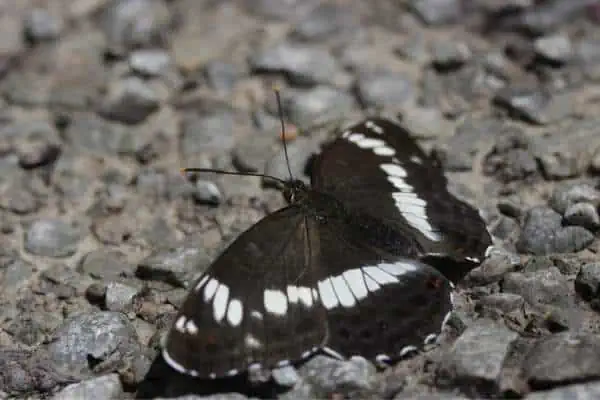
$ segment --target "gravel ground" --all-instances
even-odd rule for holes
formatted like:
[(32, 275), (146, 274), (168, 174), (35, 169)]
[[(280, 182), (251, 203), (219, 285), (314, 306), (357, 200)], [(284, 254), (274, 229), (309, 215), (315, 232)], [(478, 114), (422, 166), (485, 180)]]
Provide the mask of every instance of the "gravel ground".
[[(448, 399), (524, 396), (527, 400), (600, 398), (600, 115), (600, 2), (587, 0), (320, 0), (46, 0), (3, 0), (0, 9), (0, 397), (68, 399), (83, 398), (105, 399), (158, 397), (244, 399), (246, 395), (287, 399), (322, 398)], [(284, 202), (278, 193), (261, 187), (258, 177), (202, 176), (192, 183), (179, 176), (180, 166), (208, 166), (285, 175), (272, 84), (281, 85), (285, 112), (296, 138), (289, 143), (292, 168), (298, 175), (333, 127), (375, 113), (399, 119), (425, 147), (442, 158), (453, 190), (481, 208), (498, 245), (503, 248), (468, 276), (457, 295), (459, 305), (453, 325), (434, 347), (381, 373), (360, 357), (343, 363), (319, 355), (303, 365), (276, 373), (277, 385), (249, 387), (243, 382), (203, 385), (172, 372), (157, 355), (160, 341), (185, 293), (185, 288), (235, 236)]]

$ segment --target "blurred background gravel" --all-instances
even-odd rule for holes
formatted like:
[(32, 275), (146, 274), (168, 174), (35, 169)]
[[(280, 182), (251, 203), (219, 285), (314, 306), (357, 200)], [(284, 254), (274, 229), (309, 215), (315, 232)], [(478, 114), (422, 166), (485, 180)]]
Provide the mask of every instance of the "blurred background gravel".
[[(247, 395), (293, 399), (316, 398), (458, 399), (470, 397), (523, 397), (529, 399), (600, 399), (600, 112), (600, 1), (583, 0), (1, 0), (0, 5), (0, 387), (0, 398), (103, 399), (165, 397), (198, 398), (220, 392), (239, 391), (245, 393), (213, 395), (212, 399), (243, 399)], [(233, 238), (270, 211), (284, 205), (279, 193), (261, 187), (259, 178), (203, 175), (189, 182), (179, 175), (179, 167), (189, 166), (261, 171), (285, 177), (273, 84), (282, 87), (284, 114), (294, 137), (289, 143), (292, 169), (300, 177), (309, 158), (338, 126), (374, 113), (397, 119), (443, 162), (453, 191), (480, 207), (501, 249), (472, 273), (459, 291), (456, 321), (437, 346), (380, 374), (360, 357), (343, 363), (319, 356), (298, 367), (278, 371), (273, 378), (286, 390), (210, 386), (176, 375), (157, 357), (160, 341), (190, 283)]]

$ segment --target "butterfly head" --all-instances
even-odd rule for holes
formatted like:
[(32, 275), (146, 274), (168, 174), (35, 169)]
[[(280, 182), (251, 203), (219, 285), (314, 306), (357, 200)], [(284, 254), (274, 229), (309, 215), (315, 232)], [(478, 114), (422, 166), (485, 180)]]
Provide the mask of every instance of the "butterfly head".
[(308, 193), (308, 188), (306, 184), (300, 180), (294, 179), (286, 182), (285, 186), (282, 191), (285, 199), (289, 204), (292, 204), (300, 201), (307, 197)]

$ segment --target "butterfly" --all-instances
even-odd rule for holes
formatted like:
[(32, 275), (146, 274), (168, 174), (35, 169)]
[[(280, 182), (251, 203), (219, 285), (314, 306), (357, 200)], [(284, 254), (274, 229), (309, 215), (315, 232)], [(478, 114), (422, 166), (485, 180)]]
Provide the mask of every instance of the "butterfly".
[(305, 359), (317, 352), (325, 352), (338, 357), (362, 356), (379, 364), (393, 361), (435, 340), (452, 309), (452, 291), (455, 283), (482, 261), (491, 245), (491, 238), (477, 209), (448, 193), (446, 177), (439, 162), (425, 153), (401, 126), (382, 118), (370, 118), (349, 128), (325, 147), (313, 163), (310, 187), (299, 180), (286, 181), (283, 190), (287, 206), (265, 217), (239, 236), (191, 287), (163, 344), (163, 357), (176, 371), (200, 378), (218, 378), (236, 375), (254, 368), (272, 369)]

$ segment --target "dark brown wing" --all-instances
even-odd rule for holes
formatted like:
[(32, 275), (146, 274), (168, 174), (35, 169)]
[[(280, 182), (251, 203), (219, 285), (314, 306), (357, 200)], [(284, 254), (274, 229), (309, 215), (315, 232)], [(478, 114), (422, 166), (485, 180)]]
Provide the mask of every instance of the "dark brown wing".
[[(423, 255), (440, 255), (460, 262), (464, 261), (478, 263), (492, 242), (484, 222), (475, 208), (450, 194), (447, 189), (447, 181), (439, 164), (426, 155), (403, 128), (385, 119), (373, 118), (347, 129), (340, 137), (324, 148), (314, 165), (312, 175), (312, 184), (315, 189), (330, 194), (342, 202), (347, 208), (369, 214), (385, 225), (392, 227), (402, 234), (415, 238)], [(399, 248), (399, 255), (410, 255), (412, 249), (406, 249), (405, 254)]]
[(193, 285), (176, 318), (163, 347), (163, 358), (176, 370), (194, 376), (211, 378), (234, 375), (258, 364), (265, 368), (270, 368), (303, 358), (320, 348), (326, 339), (327, 327), (323, 308), (319, 304), (317, 291), (309, 289), (316, 279), (318, 263), (314, 261), (315, 253), (311, 252), (305, 217), (298, 206), (292, 205), (268, 216), (245, 232), (225, 250), (204, 275)]

